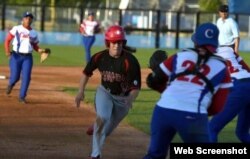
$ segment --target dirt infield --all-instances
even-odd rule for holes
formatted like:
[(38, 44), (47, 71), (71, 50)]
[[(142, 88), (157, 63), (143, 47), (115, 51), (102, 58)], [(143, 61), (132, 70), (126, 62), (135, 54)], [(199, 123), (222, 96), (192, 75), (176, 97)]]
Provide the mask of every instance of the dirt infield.
[[(87, 128), (94, 120), (95, 116), (93, 106), (89, 105), (82, 105), (78, 110), (74, 105), (74, 97), (67, 94), (62, 91), (62, 87), (68, 86), (71, 87), (78, 87), (81, 74), (81, 68), (75, 67), (68, 68), (58, 67), (33, 67), (32, 79), (27, 98), (28, 104), (22, 104), (18, 102), (18, 98), (20, 82), (14, 87), (13, 92), (8, 96), (4, 93), (9, 80), (0, 80), (0, 159), (79, 159), (87, 159), (91, 149), (91, 138), (84, 133)], [(103, 159), (141, 159), (146, 151), (149, 140), (149, 136), (123, 123), (122, 123), (107, 140), (103, 152)], [(8, 67), (0, 67), (0, 75), (9, 75)], [(96, 74), (92, 78), (89, 84), (94, 86), (99, 80)]]

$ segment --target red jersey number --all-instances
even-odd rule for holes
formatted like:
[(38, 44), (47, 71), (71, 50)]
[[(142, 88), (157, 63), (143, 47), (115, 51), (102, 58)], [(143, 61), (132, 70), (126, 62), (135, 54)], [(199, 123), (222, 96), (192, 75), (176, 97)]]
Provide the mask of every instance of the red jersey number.
[[(176, 79), (178, 80), (185, 81), (189, 81), (196, 84), (200, 85), (204, 85), (204, 82), (198, 75), (194, 76), (189, 76), (185, 75), (187, 76), (181, 76)], [(192, 61), (188, 61), (188, 60), (184, 62), (183, 62), (182, 66), (185, 67), (187, 67), (187, 70), (191, 71), (195, 66), (195, 63)], [(200, 69), (200, 73), (201, 73), (206, 76), (210, 71), (210, 69), (208, 65), (202, 65), (204, 66)]]

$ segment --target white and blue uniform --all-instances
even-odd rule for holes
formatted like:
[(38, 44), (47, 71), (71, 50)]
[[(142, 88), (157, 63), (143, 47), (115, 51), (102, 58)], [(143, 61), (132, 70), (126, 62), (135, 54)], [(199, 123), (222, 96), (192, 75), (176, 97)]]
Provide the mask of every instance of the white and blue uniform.
[(37, 45), (39, 41), (38, 40), (38, 35), (36, 31), (31, 28), (26, 28), (22, 25), (17, 25), (19, 26), (14, 26), (9, 32), (8, 36), (6, 39), (7, 42), (6, 47), (8, 47), (8, 41), (12, 40), (13, 39), (12, 43), (13, 47), (10, 58), (9, 65), (10, 69), (10, 73), (9, 86), (13, 87), (20, 78), (20, 76), (22, 77), (22, 81), (21, 85), (19, 98), (21, 99), (25, 99), (30, 82), (31, 78), (31, 74), (33, 63), (32, 53), (33, 51), (33, 47)]
[[(158, 106), (163, 108), (172, 109), (189, 112), (196, 113), (207, 114), (207, 110), (211, 101), (212, 95), (209, 90), (206, 86), (206, 82), (194, 75), (185, 75), (187, 76), (179, 77), (170, 83), (166, 90), (162, 93), (161, 97), (157, 103)], [(192, 50), (185, 50), (182, 52), (180, 52), (171, 58), (172, 61), (167, 61), (163, 62), (160, 66), (164, 73), (169, 77), (175, 74), (177, 74), (193, 67), (197, 60), (197, 53)], [(202, 73), (205, 73), (206, 76), (212, 83), (216, 92), (219, 88), (226, 88), (232, 86), (229, 78), (225, 76), (226, 74), (225, 70), (226, 68), (224, 63), (216, 59), (212, 56), (206, 64)], [(179, 98), (184, 97), (186, 98)]]
[(228, 99), (224, 107), (223, 111), (213, 117), (210, 122), (211, 138), (213, 142), (217, 142), (217, 138), (218, 134), (224, 127), (228, 123), (232, 120), (238, 115), (238, 118), (236, 130), (236, 134), (240, 141), (243, 142), (250, 143), (250, 117), (249, 119), (250, 113), (250, 100), (249, 96), (250, 88), (250, 74), (247, 69), (243, 67), (242, 63), (242, 58), (234, 53), (233, 49), (229, 47), (220, 47), (217, 51), (217, 55), (222, 57), (228, 60), (228, 68), (231, 74), (233, 80), (234, 86), (229, 95), (227, 99)]
[(13, 51), (17, 52), (18, 53), (28, 54), (32, 53), (33, 49), (33, 44), (37, 44), (39, 42), (38, 39), (38, 35), (36, 31), (31, 28), (29, 29), (26, 28), (21, 25), (17, 25), (19, 26), (14, 26), (9, 32), (10, 34), (14, 36), (13, 42), (12, 43), (13, 47)]
[(83, 39), (83, 43), (85, 50), (85, 57), (87, 62), (89, 62), (91, 57), (91, 48), (95, 41), (95, 33), (97, 29), (99, 26), (98, 22), (96, 21), (92, 21), (85, 19), (87, 20), (83, 20), (82, 24), (80, 26), (80, 32), (81, 32), (83, 36), (82, 35)]
[(178, 74), (188, 70), (192, 70), (196, 65), (198, 58), (198, 53), (192, 50), (184, 50), (179, 52), (160, 64), (160, 68), (161, 68), (168, 80), (175, 76), (168, 86), (163, 92), (154, 109), (151, 124), (151, 140), (148, 153), (143, 159), (165, 159), (170, 144), (177, 131), (184, 142), (210, 142), (209, 135), (207, 110), (211, 104), (213, 96), (221, 89), (226, 89), (232, 86), (230, 75), (224, 62), (213, 56), (210, 56), (206, 63), (202, 64), (199, 71), (202, 74), (209, 80), (214, 90), (212, 94), (206, 82), (201, 77), (196, 74), (188, 74), (176, 77)]

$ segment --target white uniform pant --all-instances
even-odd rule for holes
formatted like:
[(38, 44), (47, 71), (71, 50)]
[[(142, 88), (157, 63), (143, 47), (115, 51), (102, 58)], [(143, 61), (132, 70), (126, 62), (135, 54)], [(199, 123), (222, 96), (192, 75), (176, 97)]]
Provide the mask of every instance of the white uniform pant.
[(131, 106), (127, 104), (127, 98), (129, 97), (123, 96), (118, 96), (110, 94), (102, 85), (97, 88), (95, 100), (96, 112), (96, 120), (94, 125), (94, 129), (92, 145), (92, 152), (91, 156), (94, 157), (101, 155), (101, 151), (105, 141), (106, 137), (111, 134), (111, 133), (128, 113)]

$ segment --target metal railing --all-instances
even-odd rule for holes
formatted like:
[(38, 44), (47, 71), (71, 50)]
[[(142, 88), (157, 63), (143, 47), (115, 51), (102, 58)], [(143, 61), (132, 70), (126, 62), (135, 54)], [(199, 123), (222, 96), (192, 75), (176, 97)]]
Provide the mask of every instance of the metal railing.
[[(179, 37), (182, 36), (193, 33), (194, 29), (201, 23), (209, 21), (215, 23), (218, 17), (217, 13), (199, 12), (173, 12), (161, 10), (151, 10), (133, 9), (123, 10), (111, 8), (85, 8), (81, 6), (57, 6), (53, 7), (44, 5), (13, 5), (3, 4), (0, 5), (1, 29), (2, 31), (6, 30), (20, 22), (24, 11), (31, 11), (35, 16), (35, 20), (33, 24), (36, 29), (42, 32), (77, 32), (82, 19), (87, 15), (89, 11), (95, 11), (96, 15), (96, 18), (101, 24), (103, 31), (110, 25), (115, 24), (119, 24), (124, 27), (127, 33), (140, 34), (148, 34), (155, 37), (155, 48), (160, 48), (160, 36), (164, 34), (175, 34), (175, 48), (179, 49)], [(244, 36), (250, 36), (249, 32), (250, 28), (249, 23), (250, 19), (250, 15), (233, 15), (239, 24), (241, 32)]]

